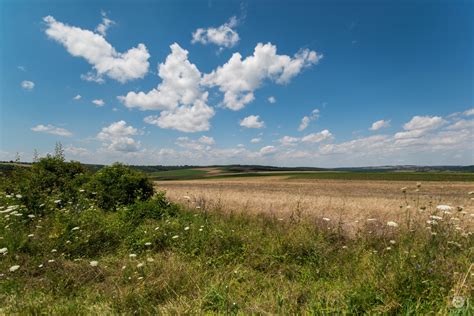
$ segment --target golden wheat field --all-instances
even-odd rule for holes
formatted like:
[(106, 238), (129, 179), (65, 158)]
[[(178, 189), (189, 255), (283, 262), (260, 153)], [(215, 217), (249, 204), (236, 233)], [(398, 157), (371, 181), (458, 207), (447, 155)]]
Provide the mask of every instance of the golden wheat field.
[(419, 213), (419, 219), (426, 219), (438, 205), (447, 205), (459, 210), (463, 219), (461, 225), (471, 227), (474, 220), (474, 202), (470, 194), (474, 189), (474, 184), (467, 182), (432, 182), (394, 181), (357, 181), (306, 179), (291, 180), (286, 177), (277, 176), (273, 177), (238, 178), (177, 181), (156, 181), (156, 186), (161, 190), (166, 190), (168, 197), (172, 200), (192, 207), (227, 212), (265, 213), (276, 216), (282, 220), (294, 216), (314, 216), (326, 220), (340, 223), (349, 231), (368, 221), (403, 221), (407, 208), (414, 213)]

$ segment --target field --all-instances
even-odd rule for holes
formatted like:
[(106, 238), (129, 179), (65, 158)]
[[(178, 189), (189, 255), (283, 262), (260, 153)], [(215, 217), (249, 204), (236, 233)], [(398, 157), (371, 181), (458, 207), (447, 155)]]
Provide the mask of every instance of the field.
[(212, 172), (217, 176), (191, 180), (154, 182), (155, 192), (147, 176), (121, 165), (108, 166), (92, 174), (77, 163), (68, 163), (59, 155), (42, 159), (28, 168), (18, 168), (2, 178), (0, 198), (0, 314), (51, 314), (55, 315), (100, 314), (230, 314), (284, 315), (293, 314), (430, 314), (473, 315), (473, 198), (474, 184), (466, 181), (436, 181), (432, 182), (316, 179), (305, 174), (225, 177), (212, 169), (191, 172), (185, 169), (166, 173), (166, 177), (201, 177)]

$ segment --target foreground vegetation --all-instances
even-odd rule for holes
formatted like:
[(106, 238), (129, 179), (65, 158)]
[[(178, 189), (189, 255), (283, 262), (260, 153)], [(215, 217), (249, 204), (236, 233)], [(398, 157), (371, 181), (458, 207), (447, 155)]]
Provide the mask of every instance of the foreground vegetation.
[(267, 215), (248, 215), (225, 210), (209, 212), (202, 204), (189, 202), (183, 207), (169, 202), (163, 193), (153, 193), (149, 181), (144, 175), (119, 164), (107, 167), (91, 175), (77, 163), (66, 163), (60, 151), (55, 156), (43, 158), (30, 168), (16, 170), (2, 181), (0, 201), (0, 313), (45, 314), (154, 314), (158, 313), (281, 314), (309, 313), (324, 314), (433, 314), (472, 315), (473, 237), (467, 224), (473, 216), (461, 208), (430, 205), (404, 205), (405, 222), (380, 222), (372, 218), (353, 236), (349, 236), (333, 218), (305, 218), (296, 209), (288, 219)]

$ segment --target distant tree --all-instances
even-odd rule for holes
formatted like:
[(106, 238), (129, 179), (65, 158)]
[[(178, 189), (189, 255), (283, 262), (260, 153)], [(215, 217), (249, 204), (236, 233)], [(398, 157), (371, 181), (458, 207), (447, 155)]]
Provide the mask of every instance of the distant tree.
[(56, 142), (55, 147), (55, 152), (54, 157), (59, 159), (63, 161), (64, 161), (65, 158), (64, 151), (63, 147), (61, 142)]

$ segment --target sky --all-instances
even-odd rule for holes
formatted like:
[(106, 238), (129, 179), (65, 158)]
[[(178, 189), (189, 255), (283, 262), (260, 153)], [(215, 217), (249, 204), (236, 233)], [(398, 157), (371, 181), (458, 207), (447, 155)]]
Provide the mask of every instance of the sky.
[(474, 165), (474, 80), (473, 75), (474, 1), (192, 1), (41, 1), (3, 0), (0, 5), (0, 160), (14, 160), (17, 152), (23, 161), (31, 161), (35, 148), (41, 156), (53, 151), (56, 142), (61, 142), (67, 158), (87, 163), (111, 163), (117, 161), (131, 164), (162, 165), (259, 164), (282, 166), (344, 167), (394, 165)]

